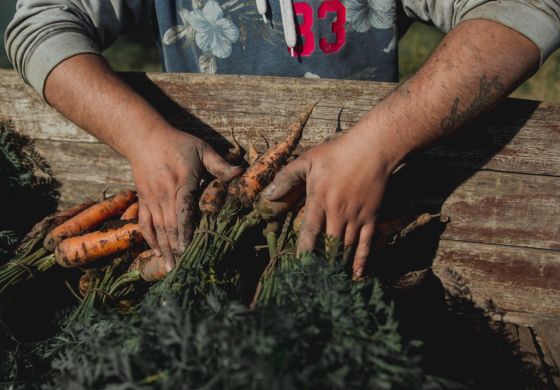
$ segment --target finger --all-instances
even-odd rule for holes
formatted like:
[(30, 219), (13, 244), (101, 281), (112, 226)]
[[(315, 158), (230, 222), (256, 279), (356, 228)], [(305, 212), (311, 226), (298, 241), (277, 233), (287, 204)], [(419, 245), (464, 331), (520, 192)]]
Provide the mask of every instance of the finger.
[(304, 253), (313, 251), (317, 238), (322, 230), (325, 214), (323, 209), (319, 204), (308, 198), (305, 207), (306, 210), (298, 238), (297, 251), (298, 256)]
[(176, 204), (178, 228), (178, 238), (180, 251), (184, 251), (186, 247), (192, 239), (193, 233), (193, 224), (195, 212), (195, 192), (198, 186), (195, 179), (190, 180), (177, 191), (176, 200)]
[(300, 157), (287, 165), (281, 171), (276, 174), (274, 179), (270, 185), (263, 191), (262, 195), (269, 200), (278, 200), (288, 193), (291, 189), (305, 182), (307, 170), (307, 163), (305, 159)]
[(147, 243), (154, 251), (159, 257), (161, 254), (157, 240), (150, 211), (143, 199), (139, 197), (139, 214), (138, 218), (140, 227), (142, 231), (143, 236)]
[(327, 215), (326, 220), (326, 228), (325, 232), (328, 237), (333, 237), (337, 238), (341, 243), (344, 237), (345, 228), (345, 224), (343, 223), (341, 218), (336, 216), (331, 216), (333, 217)]
[(173, 198), (173, 202), (167, 205), (163, 209), (163, 214), (165, 229), (168, 241), (174, 256), (180, 256), (180, 250), (178, 240), (178, 232), (177, 221), (176, 204)]
[(201, 153), (201, 160), (208, 172), (217, 178), (228, 181), (232, 179), (242, 173), (243, 169), (240, 167), (232, 165), (227, 162), (216, 152), (209, 146), (205, 146)]
[(374, 234), (374, 224), (367, 224), (362, 227), (359, 235), (359, 239), (354, 259), (353, 266), (353, 273), (356, 278), (361, 278), (370, 252)]
[(358, 242), (360, 230), (360, 226), (354, 224), (350, 223), (346, 226), (344, 238), (342, 242), (343, 246), (343, 259), (344, 263), (348, 262), (354, 254), (355, 247), (357, 242)]
[(358, 241), (360, 232), (360, 227), (350, 223), (346, 226), (344, 241), (344, 247), (347, 248), (353, 248)]
[(167, 269), (170, 270), (174, 267), (175, 262), (174, 257), (168, 238), (162, 211), (160, 207), (156, 207), (156, 212), (152, 211), (152, 218), (157, 240), (161, 253), (165, 260)]

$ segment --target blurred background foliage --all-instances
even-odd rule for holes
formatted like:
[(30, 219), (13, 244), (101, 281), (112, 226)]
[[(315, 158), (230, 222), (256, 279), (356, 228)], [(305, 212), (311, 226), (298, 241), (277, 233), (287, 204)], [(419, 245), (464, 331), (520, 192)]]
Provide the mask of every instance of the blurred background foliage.
[[(134, 34), (122, 37), (104, 53), (114, 69), (122, 71), (162, 71), (158, 53), (153, 40), (151, 29), (148, 25), (145, 29)], [(407, 78), (418, 69), (441, 40), (444, 35), (436, 29), (416, 22), (399, 42), (399, 60), (401, 80)], [(512, 95), (516, 97), (538, 100), (560, 102), (560, 49), (551, 56), (534, 76), (519, 87)], [(6, 26), (14, 12), (16, 0), (0, 0), (0, 32), (3, 38)], [(0, 45), (0, 68), (12, 67), (5, 55), (3, 39)]]

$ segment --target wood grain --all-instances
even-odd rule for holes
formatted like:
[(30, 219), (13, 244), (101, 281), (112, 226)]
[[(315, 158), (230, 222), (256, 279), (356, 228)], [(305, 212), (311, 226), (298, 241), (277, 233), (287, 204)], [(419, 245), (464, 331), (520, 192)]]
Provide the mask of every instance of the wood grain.
[[(457, 240), (560, 250), (560, 182), (557, 178), (486, 171), (470, 172), (433, 168), (429, 174), (423, 174), (415, 169), (399, 181), (398, 188), (388, 193), (399, 210), (404, 205), (414, 205), (419, 209), (437, 206), (452, 219), (442, 237)], [(119, 187), (133, 184), (130, 168), (126, 160), (105, 145), (94, 143), (75, 143), (59, 141), (37, 141), (36, 146), (49, 162), (55, 175), (62, 183), (73, 182), (83, 182), (81, 191), (70, 191), (62, 188), (62, 202), (73, 203), (77, 195), (95, 196), (93, 184), (99, 184)], [(466, 179), (454, 189), (458, 177)], [(393, 191), (401, 195), (393, 196)]]
[[(228, 75), (210, 76), (195, 74), (122, 74), (123, 78), (142, 94), (176, 126), (202, 136), (215, 144), (229, 140), (232, 127), (241, 142), (258, 139), (263, 135), (272, 141), (279, 140), (292, 117), (310, 103), (320, 100), (307, 126), (302, 144), (307, 147), (320, 143), (335, 131), (339, 117), (341, 130), (348, 129), (366, 112), (395, 87), (396, 84), (356, 81), (291, 79), (287, 78), (235, 76)], [(514, 172), (560, 176), (560, 156), (550, 145), (560, 145), (560, 109), (557, 105), (514, 99), (509, 99), (497, 108), (486, 119), (478, 122), (446, 142), (428, 151), (429, 155), (447, 159), (450, 165)], [(18, 129), (36, 139), (88, 142), (97, 142), (94, 138), (74, 126), (49, 107), (28, 87), (22, 87), (21, 81), (13, 71), (0, 70), (0, 117), (10, 117), (15, 121)]]
[(560, 317), (553, 320), (545, 320), (541, 321), (535, 325), (534, 330), (536, 333), (536, 338), (542, 350), (544, 360), (548, 367), (550, 376), (556, 388), (560, 388)]
[[(433, 264), (434, 272), (448, 289), (454, 290), (457, 283), (463, 284), (468, 290), (470, 297), (481, 306), (485, 306), (489, 300), (500, 310), (508, 312), (514, 311), (560, 315), (560, 253), (556, 251), (541, 250), (457, 241), (441, 239)], [(461, 280), (456, 280), (457, 274)]]
[[(451, 219), (430, 257), (437, 275), (451, 287), (450, 271), (458, 273), (465, 280), (475, 302), (482, 304), (491, 298), (499, 309), (520, 313), (560, 314), (560, 105), (512, 99), (508, 99), (484, 119), (473, 124), (455, 136), (409, 159), (407, 168), (393, 178), (384, 202), (387, 214), (403, 212), (442, 211), (450, 215)], [(305, 129), (302, 145), (308, 147), (318, 144), (334, 134), (337, 128), (346, 130), (394, 88), (395, 84), (359, 81), (313, 80), (267, 77), (231, 76), (208, 76), (196, 74), (122, 74), (123, 79), (144, 96), (175, 126), (203, 137), (220, 149), (226, 147), (234, 128), (236, 138), (246, 147), (251, 140), (261, 151), (265, 146), (263, 136), (272, 142), (279, 141), (292, 117), (310, 103), (320, 100)], [(49, 161), (57, 178), (62, 182), (61, 199), (63, 205), (99, 197), (104, 189), (114, 190), (132, 185), (130, 166), (124, 159), (69, 122), (44, 103), (34, 91), (24, 85), (14, 71), (0, 70), (0, 118), (13, 120), (18, 130), (36, 140), (36, 147)]]
[(506, 324), (505, 329), (510, 333), (512, 341), (518, 348), (518, 352), (521, 356), (525, 364), (530, 368), (534, 370), (543, 383), (549, 382), (549, 379), (547, 378), (545, 364), (541, 358), (538, 345), (536, 345), (531, 329), (528, 327), (511, 324)]

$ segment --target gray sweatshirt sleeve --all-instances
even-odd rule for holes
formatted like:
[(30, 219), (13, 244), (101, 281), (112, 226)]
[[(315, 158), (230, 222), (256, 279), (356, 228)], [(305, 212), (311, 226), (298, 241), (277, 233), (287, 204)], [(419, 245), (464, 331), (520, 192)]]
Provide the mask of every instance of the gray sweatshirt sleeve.
[(433, 24), (444, 32), (448, 32), (462, 21), (473, 19), (483, 19), (496, 21), (522, 34), (534, 43), (540, 50), (542, 64), (550, 54), (560, 46), (560, 0), (402, 0), (404, 11), (411, 18)]
[(78, 54), (89, 53), (100, 54), (103, 49), (107, 47), (120, 35), (133, 31), (149, 21), (152, 1), (144, 0), (18, 0), (14, 17), (7, 28), (5, 36), (5, 45), (8, 56), (15, 68), (25, 81), (43, 95), (45, 81), (51, 71), (64, 60)]

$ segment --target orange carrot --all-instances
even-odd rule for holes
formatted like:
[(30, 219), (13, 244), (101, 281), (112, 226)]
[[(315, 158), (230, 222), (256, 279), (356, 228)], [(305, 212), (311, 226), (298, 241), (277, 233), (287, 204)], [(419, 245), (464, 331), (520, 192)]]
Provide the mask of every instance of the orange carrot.
[(290, 132), (284, 141), (280, 142), (261, 155), (254, 164), (250, 166), (247, 170), (239, 179), (231, 183), (229, 192), (232, 196), (236, 196), (240, 199), (244, 206), (248, 207), (253, 201), (258, 193), (260, 193), (263, 188), (270, 183), (276, 173), (280, 170), (296, 147), (301, 138), (304, 127), (307, 122), (316, 103), (298, 115), (295, 121), (289, 125)]
[(165, 264), (165, 259), (161, 256), (157, 256), (153, 250), (149, 249), (141, 253), (133, 262), (130, 266), (128, 272), (138, 270), (142, 279), (147, 282), (154, 282), (163, 279), (168, 273)]
[(43, 245), (45, 249), (52, 251), (59, 243), (67, 238), (71, 237), (98, 226), (109, 218), (116, 216), (120, 214), (133, 203), (136, 197), (136, 193), (129, 190), (124, 190), (111, 197), (104, 200), (89, 207), (52, 230), (45, 238)]
[(251, 142), (249, 146), (248, 153), (247, 152), (248, 161), (249, 165), (252, 165), (258, 160), (259, 156), (257, 151), (254, 146), (252, 142)]
[(139, 204), (140, 203), (136, 202), (132, 204), (122, 213), (120, 220), (138, 220)]
[(90, 263), (98, 259), (118, 253), (128, 249), (134, 245), (142, 241), (143, 237), (139, 225), (134, 223), (127, 223), (120, 227), (103, 231), (98, 231), (79, 236), (69, 238), (61, 242), (55, 249), (55, 258), (58, 264), (64, 267), (75, 267)]
[(199, 208), (202, 213), (209, 215), (216, 215), (224, 204), (227, 191), (228, 182), (218, 179), (213, 179), (204, 190), (201, 195), (199, 201)]

